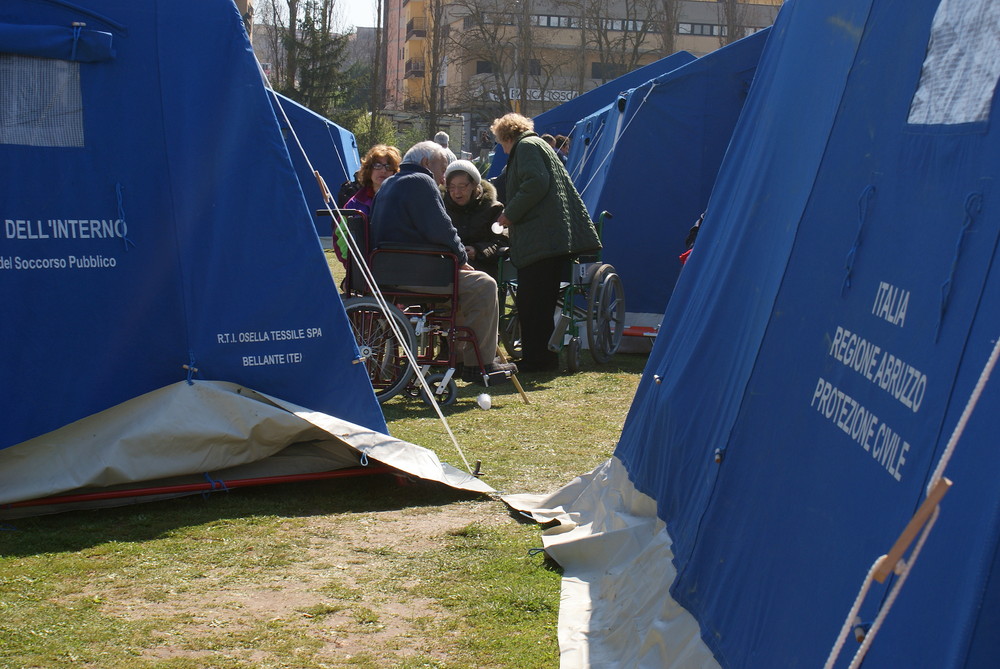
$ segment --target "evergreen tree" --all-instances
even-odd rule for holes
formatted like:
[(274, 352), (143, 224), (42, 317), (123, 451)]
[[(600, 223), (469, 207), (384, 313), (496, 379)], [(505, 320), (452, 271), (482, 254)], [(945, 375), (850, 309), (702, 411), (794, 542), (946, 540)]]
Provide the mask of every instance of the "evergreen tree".
[(333, 30), (337, 0), (271, 0), (270, 7), (274, 33), (275, 62), (271, 81), (276, 90), (322, 115), (329, 116), (334, 109), (345, 105), (345, 101), (352, 95), (352, 77), (341, 71), (350, 35), (338, 35)]

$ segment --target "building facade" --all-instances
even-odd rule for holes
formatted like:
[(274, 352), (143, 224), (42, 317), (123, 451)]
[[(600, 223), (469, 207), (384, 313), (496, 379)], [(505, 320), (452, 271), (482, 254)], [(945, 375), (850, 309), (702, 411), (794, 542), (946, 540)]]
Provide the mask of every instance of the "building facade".
[(682, 49), (699, 56), (772, 24), (782, 0), (739, 2), (732, 0), (447, 0), (386, 0), (383, 26), (385, 37), (385, 109), (424, 112), (433, 104), (439, 113), (466, 114), (474, 129), (498, 115), (514, 109), (531, 117), (634, 69)]

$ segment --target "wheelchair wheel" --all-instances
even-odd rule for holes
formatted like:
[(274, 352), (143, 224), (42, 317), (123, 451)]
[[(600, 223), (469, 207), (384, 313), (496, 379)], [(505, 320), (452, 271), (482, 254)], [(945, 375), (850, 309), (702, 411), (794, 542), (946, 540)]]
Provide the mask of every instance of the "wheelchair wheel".
[[(449, 406), (455, 402), (457, 395), (457, 385), (453, 379), (450, 379), (443, 392), (439, 394), (437, 392), (437, 387), (444, 377), (444, 373), (436, 373), (428, 376), (426, 380), (431, 390), (435, 395), (437, 402), (440, 406)], [(432, 402), (427, 395), (426, 391), (420, 386), (420, 397), (426, 405), (432, 406)]]
[(581, 342), (579, 337), (572, 337), (566, 349), (567, 353), (567, 371), (574, 374), (580, 370), (581, 362)]
[(595, 274), (588, 293), (587, 330), (588, 342), (592, 356), (597, 363), (606, 363), (618, 351), (624, 331), (625, 307), (623, 285), (613, 266), (604, 263)]
[[(398, 308), (391, 304), (385, 309), (371, 296), (346, 299), (344, 306), (360, 352), (377, 398), (380, 403), (385, 402), (406, 387), (414, 372), (408, 361), (406, 351), (414, 351), (416, 346), (414, 330), (409, 320)], [(402, 337), (397, 336), (390, 325), (389, 319), (395, 322)]]

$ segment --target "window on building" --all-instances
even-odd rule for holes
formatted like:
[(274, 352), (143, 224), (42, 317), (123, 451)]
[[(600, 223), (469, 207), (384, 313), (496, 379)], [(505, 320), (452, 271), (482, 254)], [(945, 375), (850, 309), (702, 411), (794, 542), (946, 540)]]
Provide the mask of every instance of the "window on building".
[(580, 21), (579, 17), (554, 15), (534, 15), (530, 17), (530, 25), (536, 25), (540, 27), (557, 28), (580, 28)]
[(605, 80), (613, 79), (626, 73), (623, 66), (618, 64), (598, 62), (593, 62), (591, 69), (591, 78)]
[(685, 34), (705, 36), (717, 36), (726, 34), (726, 30), (725, 26), (710, 24), (688, 23), (677, 23), (677, 34)]
[(476, 61), (476, 74), (489, 74), (493, 73), (493, 63), (489, 61)]
[(527, 73), (532, 76), (541, 76), (541, 67), (539, 59), (530, 59), (527, 63)]

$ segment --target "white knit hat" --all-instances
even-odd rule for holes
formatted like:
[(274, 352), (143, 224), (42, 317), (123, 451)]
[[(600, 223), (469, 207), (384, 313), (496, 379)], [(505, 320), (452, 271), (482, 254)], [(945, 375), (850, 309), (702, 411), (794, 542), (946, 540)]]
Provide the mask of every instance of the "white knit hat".
[(448, 178), (452, 173), (460, 171), (467, 173), (472, 181), (478, 186), (481, 182), (481, 176), (479, 171), (471, 161), (465, 160), (456, 160), (449, 164), (445, 172), (445, 182), (447, 183)]

